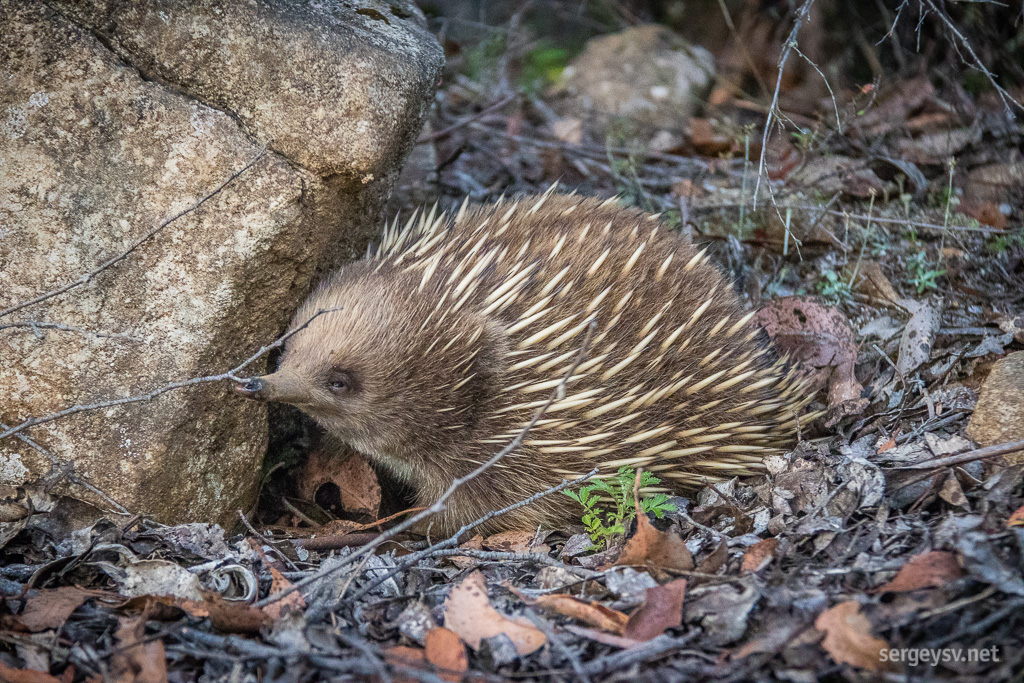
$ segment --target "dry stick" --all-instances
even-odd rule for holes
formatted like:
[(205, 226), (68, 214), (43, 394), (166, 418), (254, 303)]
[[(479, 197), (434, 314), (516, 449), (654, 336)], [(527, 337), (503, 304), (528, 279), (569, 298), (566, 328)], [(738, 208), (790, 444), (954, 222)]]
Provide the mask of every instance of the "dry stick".
[(140, 246), (167, 226), (197, 209), (209, 200), (219, 194), (223, 189), (255, 164), (266, 152), (267, 148), (265, 144), (250, 161), (241, 168), (233, 173), (214, 190), (183, 210), (159, 224), (130, 245), (127, 249), (116, 256), (111, 258), (78, 279), (34, 298), (15, 305), (0, 311), (0, 318), (27, 307), (57, 296), (80, 286), (87, 284), (99, 274), (126, 258)]
[(99, 338), (118, 338), (140, 343), (145, 340), (136, 338), (124, 333), (115, 333), (99, 332), (51, 322), (31, 320), (17, 321), (10, 323), (0, 324), (0, 331), (13, 328), (28, 328), (42, 340), (46, 337), (38, 330), (48, 329), (76, 333), (88, 336), (93, 336)]
[(592, 660), (584, 665), (584, 670), (588, 675), (597, 676), (604, 676), (614, 671), (624, 669), (640, 663), (644, 663), (664, 656), (678, 650), (682, 649), (699, 635), (699, 630), (695, 629), (684, 635), (674, 638), (664, 634), (635, 647)]
[(582, 683), (591, 683), (591, 679), (583, 669), (580, 659), (570, 646), (566, 644), (548, 621), (534, 610), (528, 607), (525, 611), (527, 617), (533, 625), (543, 632), (554, 649), (562, 654), (569, 663), (578, 680)]
[(477, 113), (462, 119), (434, 133), (419, 138), (415, 143), (418, 145), (437, 140), (448, 136), (457, 130), (501, 108), (518, 97), (518, 93), (513, 93)]
[(90, 404), (79, 404), (45, 416), (28, 419), (16, 426), (0, 432), (0, 441), (8, 437), (18, 434), (28, 428), (53, 421), (73, 414), (134, 403), (149, 401), (167, 392), (195, 385), (228, 379), (238, 382), (245, 382), (244, 378), (238, 377), (237, 373), (270, 351), (283, 345), (288, 339), (302, 330), (320, 315), (341, 310), (340, 308), (320, 310), (300, 326), (288, 332), (269, 345), (263, 347), (239, 365), (224, 373), (194, 378), (165, 385), (144, 394)]
[(288, 566), (294, 571), (299, 571), (299, 568), (282, 552), (275, 546), (263, 535), (258, 532), (251, 524), (242, 510), (238, 508), (237, 512), (243, 524), (253, 536), (261, 543), (266, 546)]
[(796, 44), (796, 37), (807, 15), (814, 0), (806, 0), (797, 13), (792, 30), (786, 40), (779, 60), (777, 80), (764, 128), (758, 171), (758, 178), (755, 187), (753, 202), (755, 209), (765, 167), (768, 142), (773, 119), (777, 118), (778, 104), (784, 67), (793, 48)]
[(925, 469), (932, 469), (947, 466), (957, 465), (972, 462), (976, 460), (1024, 451), (1024, 440), (1019, 440), (973, 450), (957, 455), (946, 456), (892, 469), (910, 470)]
[(1004, 88), (998, 84), (994, 76), (977, 56), (969, 42), (952, 21), (932, 0), (923, 0), (940, 18), (949, 30), (964, 47), (974, 62), (974, 67), (982, 72), (999, 95), (1005, 109), (1007, 117), (1011, 120), (1016, 119), (1011, 103), (1024, 112), (1024, 106), (1018, 101)]
[[(842, 217), (847, 217), (853, 220), (870, 220), (877, 223), (898, 224), (933, 230), (954, 230), (970, 232), (978, 232), (986, 235), (993, 234), (1004, 234), (1008, 231), (992, 228), (955, 225), (945, 225), (915, 221), (909, 221), (904, 218), (897, 219), (878, 216), (870, 216), (863, 214), (853, 214), (831, 209), (822, 210), (821, 206), (801, 205), (787, 205), (782, 208), (790, 208), (795, 210), (820, 213)], [(739, 208), (740, 203), (720, 203), (694, 207), (698, 210), (708, 210), (734, 208)]]
[[(576, 359), (557, 387), (552, 392), (546, 403), (542, 406), (514, 439), (491, 458), (465, 476), (456, 479), (436, 501), (426, 509), (378, 536), (376, 540), (355, 551), (338, 564), (295, 583), (283, 591), (265, 598), (255, 603), (256, 607), (262, 608), (337, 572), (363, 558), (368, 558), (376, 548), (423, 520), (443, 510), (446, 502), (460, 486), (483, 473), (511, 452), (519, 448), (527, 435), (564, 389), (568, 380), (575, 372), (586, 355), (596, 324), (591, 321)], [(526, 503), (521, 501), (500, 511), (489, 513), (475, 522), (459, 530), (452, 538), (457, 539), (464, 531), (497, 515)], [(564, 482), (560, 486), (552, 488), (542, 494), (554, 492), (575, 482)], [(593, 476), (593, 471), (583, 478)], [(540, 496), (532, 496), (528, 501)]]
[[(74, 472), (74, 464), (72, 461), (70, 471), (63, 475), (73, 484), (81, 486), (98, 496), (122, 514), (131, 514), (129, 510), (114, 500), (105, 493)], [(17, 434), (17, 438), (39, 452), (50, 461), (54, 468), (64, 465), (57, 456), (24, 434)], [(7, 430), (11, 428), (0, 421), (0, 430)]]
[(766, 95), (768, 91), (768, 86), (761, 75), (759, 70), (745, 42), (739, 34), (724, 0), (718, 0), (719, 7), (728, 28), (733, 37), (734, 43), (740, 52), (744, 60), (749, 71), (754, 77), (762, 91), (762, 94)]
[[(367, 593), (394, 576), (415, 564), (425, 557), (438, 554), (442, 551), (458, 544), (460, 539), (464, 534), (491, 519), (513, 510), (530, 504), (543, 497), (574, 486), (587, 480), (596, 475), (599, 469), (595, 468), (586, 474), (574, 480), (564, 480), (559, 484), (498, 510), (490, 512), (473, 522), (462, 527), (454, 534), (448, 538), (424, 549), (407, 555), (384, 575), (379, 577), (359, 590), (351, 598), (354, 602)], [(345, 587), (346, 591), (352, 580), (351, 576)], [(353, 577), (359, 572), (355, 571)]]

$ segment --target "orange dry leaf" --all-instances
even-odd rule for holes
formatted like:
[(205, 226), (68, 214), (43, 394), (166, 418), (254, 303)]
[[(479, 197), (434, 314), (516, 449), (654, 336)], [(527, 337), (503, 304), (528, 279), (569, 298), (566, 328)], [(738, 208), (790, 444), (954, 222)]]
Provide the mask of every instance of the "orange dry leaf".
[(148, 616), (144, 611), (141, 616), (135, 618), (121, 617), (116, 635), (118, 646), (111, 655), (110, 662), (109, 680), (119, 683), (167, 683), (166, 659), (163, 643), (159, 640), (145, 642), (145, 626)]
[[(262, 608), (264, 613), (272, 620), (277, 620), (289, 612), (298, 611), (306, 607), (306, 602), (299, 592), (295, 591), (281, 599), (273, 602)], [(249, 538), (248, 542), (250, 546), (259, 556), (270, 572), (272, 579), (270, 595), (275, 595), (290, 588), (293, 584), (282, 575), (280, 571), (276, 569), (259, 544), (255, 539)]]
[(535, 651), (545, 644), (547, 636), (530, 624), (514, 621), (501, 614), (490, 605), (487, 595), (485, 582), (482, 572), (474, 571), (453, 588), (444, 605), (445, 626), (453, 631), (474, 650), (478, 648), (482, 640), (503, 633), (509, 637), (520, 655), (525, 655)]
[(468, 669), (468, 660), (464, 644), (455, 633), (445, 627), (435, 627), (428, 632), (425, 641), (425, 659), (438, 668), (445, 671), (440, 675), (444, 680), (455, 682), (461, 680), (461, 673)]
[[(306, 606), (306, 602), (299, 591), (294, 591), (283, 598), (265, 606), (263, 610), (271, 619), (277, 620), (289, 612), (303, 610)], [(274, 595), (291, 587), (293, 584), (289, 581), (276, 569), (268, 563), (267, 567), (272, 577), (270, 595)]]
[(687, 583), (686, 579), (678, 579), (664, 585), (646, 589), (644, 604), (631, 614), (623, 632), (625, 637), (640, 641), (650, 640), (662, 634), (668, 628), (682, 625), (682, 609)]
[(892, 592), (907, 592), (923, 588), (938, 587), (962, 576), (964, 572), (960, 566), (954, 553), (942, 551), (930, 551), (913, 557), (902, 567), (897, 575), (892, 581), (873, 589), (871, 593)]
[[(403, 646), (393, 646), (384, 651), (384, 660), (393, 667), (409, 667), (419, 669), (425, 669), (425, 652), (418, 648)], [(416, 679), (401, 673), (390, 677), (396, 683), (414, 683)], [(384, 679), (377, 674), (368, 679), (373, 683), (381, 683)]]
[[(263, 626), (268, 625), (274, 620), (267, 612), (248, 603), (237, 601), (227, 601), (220, 594), (204, 592), (202, 605), (208, 612), (210, 621), (214, 628), (219, 631), (231, 633), (259, 633)], [(186, 611), (190, 611), (187, 607), (183, 607)]]
[(646, 515), (642, 514), (638, 516), (637, 532), (628, 540), (619, 556), (612, 566), (647, 566), (685, 571), (691, 571), (694, 566), (692, 555), (681, 537), (674, 533), (660, 531), (652, 525)]
[(1013, 512), (1008, 519), (1006, 524), (1007, 528), (1022, 526), (1024, 526), (1024, 505)]
[(741, 572), (756, 572), (768, 565), (774, 557), (778, 544), (778, 538), (768, 538), (750, 546), (744, 554), (741, 566)]
[(586, 601), (567, 594), (544, 595), (533, 600), (510, 585), (505, 587), (527, 603), (585, 623), (596, 628), (612, 633), (621, 634), (629, 618), (625, 613), (612, 609), (593, 601)]
[(896, 670), (892, 662), (882, 660), (882, 651), (890, 647), (887, 642), (872, 635), (870, 622), (861, 612), (860, 604), (854, 601), (848, 601), (839, 604), (821, 613), (816, 620), (815, 628), (826, 633), (821, 645), (838, 664), (846, 663), (875, 672)]
[(300, 496), (306, 500), (323, 500), (317, 496), (323, 486), (328, 499), (333, 498), (326, 506), (336, 513), (343, 511), (368, 516), (373, 520), (377, 517), (382, 493), (375, 472), (362, 455), (348, 449), (348, 457), (341, 456), (333, 449), (319, 448), (312, 451), (308, 457), (298, 481)]
[(550, 546), (542, 543), (534, 543), (537, 539), (536, 532), (524, 530), (520, 531), (514, 530), (492, 535), (483, 540), (483, 547), (489, 550), (501, 552), (526, 553), (547, 554), (550, 550)]
[(45, 672), (29, 669), (17, 669), (9, 667), (0, 660), (0, 680), (4, 683), (61, 683), (59, 679)]

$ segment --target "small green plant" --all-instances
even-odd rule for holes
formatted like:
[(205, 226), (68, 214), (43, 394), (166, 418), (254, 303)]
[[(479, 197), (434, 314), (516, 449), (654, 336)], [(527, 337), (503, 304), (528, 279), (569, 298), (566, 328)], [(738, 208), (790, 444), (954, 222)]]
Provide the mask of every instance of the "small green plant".
[[(582, 486), (578, 491), (563, 491), (563, 493), (582, 505), (584, 510), (581, 518), (594, 547), (608, 546), (615, 537), (625, 533), (626, 523), (636, 517), (636, 507), (633, 494), (636, 477), (635, 470), (624, 466), (618, 469), (615, 476), (609, 479), (595, 480)], [(675, 505), (668, 502), (668, 494), (658, 493), (641, 499), (639, 503), (644, 514), (652, 513), (660, 519), (665, 513), (676, 509)], [(652, 486), (660, 483), (660, 479), (648, 472), (641, 472), (640, 488)]]
[(475, 82), (483, 82), (496, 77), (499, 59), (505, 52), (507, 48), (507, 41), (503, 34), (496, 33), (487, 37), (467, 51), (462, 67), (463, 73), (471, 80)]
[(986, 247), (991, 253), (998, 254), (1004, 254), (1012, 247), (1024, 247), (1024, 230), (1017, 230), (1019, 231), (996, 235), (991, 239), (986, 242)]
[(851, 295), (851, 285), (845, 280), (836, 271), (826, 271), (822, 273), (823, 279), (817, 283), (816, 288), (819, 294), (829, 302), (833, 304), (838, 304), (848, 299)]
[(569, 61), (569, 54), (567, 50), (552, 46), (548, 40), (541, 40), (535, 47), (524, 55), (522, 73), (520, 79), (520, 84), (527, 92), (536, 93), (548, 86), (557, 83)]
[(918, 295), (926, 291), (937, 288), (937, 282), (938, 278), (944, 275), (947, 271), (933, 268), (927, 257), (926, 252), (922, 251), (910, 257), (907, 261), (907, 265), (910, 271), (911, 276), (909, 282), (916, 287)]

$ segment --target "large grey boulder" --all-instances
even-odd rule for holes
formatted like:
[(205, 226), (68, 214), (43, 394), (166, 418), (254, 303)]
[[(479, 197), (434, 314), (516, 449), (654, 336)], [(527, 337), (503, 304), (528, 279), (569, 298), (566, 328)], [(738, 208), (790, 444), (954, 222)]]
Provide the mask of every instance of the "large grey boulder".
[[(378, 229), (383, 204), (421, 123), (443, 63), (442, 53), (412, 3), (270, 0), (240, 3), (107, 0), (45, 3), (0, 1), (0, 254), (0, 312), (83, 277), (164, 221), (212, 193), (267, 145), (267, 150), (253, 165), (196, 209), (157, 232), (116, 264), (61, 295), (0, 316), (0, 422), (9, 426), (73, 406), (141, 394), (174, 381), (225, 372), (279, 333), (320, 273), (341, 259), (356, 257)], [(52, 468), (51, 459), (73, 464), (78, 476), (130, 511), (150, 514), (162, 521), (229, 521), (252, 503), (267, 438), (265, 408), (233, 399), (224, 383), (207, 383), (162, 395), (151, 401), (74, 414), (24, 431), (41, 449), (13, 436), (0, 440), (0, 484), (27, 485)], [(101, 496), (65, 480), (56, 491), (108, 506)]]

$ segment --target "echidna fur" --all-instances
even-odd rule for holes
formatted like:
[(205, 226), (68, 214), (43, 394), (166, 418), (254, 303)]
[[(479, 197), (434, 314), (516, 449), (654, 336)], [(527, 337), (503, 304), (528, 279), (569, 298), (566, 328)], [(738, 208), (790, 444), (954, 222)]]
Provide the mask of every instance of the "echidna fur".
[[(289, 339), (277, 373), (265, 377), (266, 397), (295, 404), (319, 421), (328, 431), (411, 484), (423, 506), (434, 502), (455, 478), (466, 475), (515, 438), (561, 382), (577, 357), (591, 321), (595, 324), (586, 356), (521, 447), (457, 491), (433, 523), (435, 532), (451, 531), (492, 511), (597, 467), (605, 477), (623, 465), (653, 471), (668, 491), (763, 470), (762, 457), (793, 445), (800, 411), (810, 399), (801, 380), (776, 354), (719, 270), (689, 242), (667, 230), (657, 217), (608, 201), (555, 194), (553, 188), (543, 195), (482, 206), (463, 205), (455, 216), (433, 211), (387, 227), (377, 253), (341, 268), (308, 298), (292, 324), (299, 327), (320, 311), (340, 309), (320, 316)], [(580, 513), (566, 496), (554, 495), (490, 521), (485, 530), (563, 526)]]

